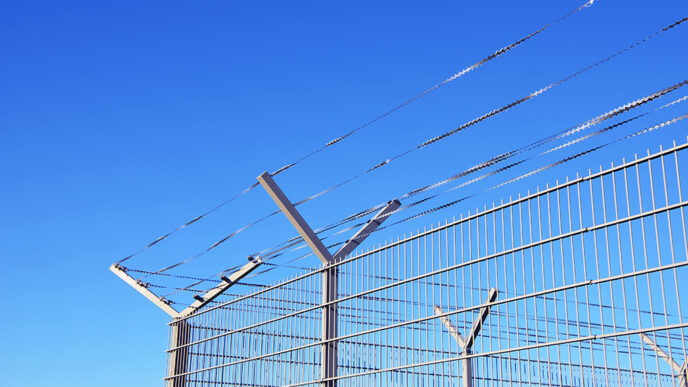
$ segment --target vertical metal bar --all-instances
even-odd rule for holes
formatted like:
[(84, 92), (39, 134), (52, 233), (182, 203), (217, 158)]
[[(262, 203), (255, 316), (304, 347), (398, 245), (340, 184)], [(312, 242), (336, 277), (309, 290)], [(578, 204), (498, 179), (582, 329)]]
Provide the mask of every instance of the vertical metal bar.
[[(632, 222), (628, 222), (628, 227), (629, 241), (633, 271), (637, 271), (637, 265), (635, 257), (635, 250), (632, 227)], [(640, 307), (637, 276), (633, 276), (634, 284), (634, 290), (636, 311), (638, 322), (638, 328), (642, 328), (642, 321), (640, 311)], [(624, 176), (624, 186), (626, 198), (626, 206), (627, 216), (631, 216), (631, 210), (630, 205), (631, 199), (628, 184), (628, 177), (627, 168), (623, 168)], [(643, 369), (643, 376), (645, 385), (648, 385), (647, 371), (644, 347), (640, 345), (641, 353), (641, 358)], [(622, 159), (622, 160), (625, 165), (625, 159)]]
[[(467, 222), (468, 226), (467, 244), (468, 250), (468, 262), (473, 261), (473, 238), (471, 212), (469, 209)], [(470, 304), (467, 305), (473, 305), (475, 301), (474, 295), (473, 270), (473, 264), (468, 264), (469, 285), (469, 292)], [(472, 366), (471, 360), (464, 359), (462, 362), (462, 375), (466, 376), (466, 368)], [(464, 320), (464, 327), (468, 326), (467, 325), (467, 320), (469, 313), (462, 313)], [(465, 377), (462, 379), (463, 383), (467, 383)], [(472, 375), (472, 371), (470, 374)]]
[[(356, 293), (355, 282), (359, 274), (357, 269), (358, 267), (358, 261), (347, 263), (347, 271), (350, 272), (348, 284), (348, 288), (344, 289), (343, 295), (346, 296)], [(358, 297), (348, 301), (350, 318), (349, 324), (347, 324), (348, 330), (342, 333), (340, 328), (339, 332), (343, 334), (351, 334), (356, 331), (354, 324), (356, 312), (354, 311), (359, 310), (354, 303), (358, 303)], [(353, 338), (346, 347), (344, 353), (361, 353), (355, 349), (357, 338)], [(347, 372), (348, 373), (355, 372), (355, 369), (352, 363)], [(352, 362), (350, 358), (348, 362)], [(340, 349), (342, 348), (340, 344)]]
[[(600, 279), (600, 260), (598, 252), (598, 244), (597, 231), (592, 231), (593, 239), (594, 256), (595, 266), (595, 279)], [(597, 285), (598, 300), (600, 319), (600, 332), (604, 333), (605, 326), (604, 321), (604, 310), (603, 312), (604, 303), (602, 297), (602, 284)], [(591, 219), (591, 226), (597, 225), (595, 209), (595, 205), (593, 187), (593, 180), (591, 177), (588, 182), (590, 197)], [(610, 385), (609, 374), (609, 370), (607, 356), (607, 346), (603, 339), (601, 343), (602, 347), (605, 381), (605, 385)], [(594, 354), (591, 341), (591, 357), (593, 357), (592, 365), (594, 365)], [(604, 191), (602, 191), (602, 198), (604, 198)], [(604, 176), (600, 176), (600, 180), (602, 180)], [(594, 377), (594, 367), (593, 369), (593, 379)], [(591, 175), (591, 171), (589, 171), (589, 176)], [(589, 317), (591, 319), (590, 314)]]
[[(464, 235), (464, 228), (463, 213), (461, 216), (460, 230), (461, 252), (461, 263), (465, 264), (466, 260), (465, 248)], [(461, 271), (462, 271), (461, 277), (463, 285), (464, 284), (461, 288), (462, 296), (462, 305), (466, 306), (466, 285), (465, 287), (466, 279), (466, 266), (462, 265)], [(463, 360), (459, 361), (461, 369), (462, 380), (464, 380), (463, 372), (464, 364)], [(464, 328), (466, 325), (466, 313), (462, 313), (463, 318)], [(460, 353), (463, 349), (461, 347)]]
[[(277, 354), (268, 359), (268, 364), (272, 364), (266, 371), (265, 384), (280, 385), (286, 384), (285, 373), (283, 367), (284, 361), (286, 354)], [(285, 290), (283, 286), (279, 286), (269, 292), (273, 313), (271, 313), (272, 318), (282, 316), (292, 309), (298, 310), (299, 304), (299, 299), (293, 307), (283, 304), (285, 299)], [(290, 336), (290, 331), (284, 328), (284, 324), (288, 323), (286, 319), (282, 319), (275, 322), (271, 323), (271, 332), (269, 338), (268, 346), (271, 353), (277, 352), (281, 347), (281, 342)]]
[[(504, 218), (505, 209), (504, 207), (500, 210), (501, 222), (502, 252), (506, 250), (505, 216)], [(506, 324), (507, 338), (507, 347), (509, 347), (511, 343), (511, 339), (510, 334), (511, 330), (510, 323), (509, 307), (509, 303), (506, 303), (505, 306)], [(505, 294), (509, 294), (508, 285), (509, 282), (507, 278), (507, 256), (506, 253), (503, 257), (503, 268), (504, 282), (503, 286)], [(511, 366), (513, 361), (511, 352), (509, 352), (507, 361), (509, 378), (509, 383), (513, 385), (514, 383), (512, 370)], [(503, 207), (503, 200), (499, 202)], [(500, 340), (500, 346), (502, 341)]]
[[(577, 282), (578, 280), (577, 276), (575, 248), (574, 247), (574, 236), (569, 238), (572, 267), (573, 283)], [(569, 231), (574, 231), (572, 212), (570, 185), (567, 184), (566, 190), (568, 219)], [(577, 333), (579, 337), (582, 336), (580, 324), (581, 320), (579, 308), (578, 289), (573, 289), (574, 296)], [(582, 348), (582, 344), (578, 342), (579, 354), (579, 376), (582, 384), (583, 378), (582, 363), (583, 359)], [(578, 175), (575, 177), (578, 179)], [(569, 180), (567, 177), (567, 183)]]
[[(521, 260), (519, 267), (520, 268), (521, 282), (523, 294), (527, 294), (527, 287), (525, 258), (526, 250), (522, 248), (519, 253)], [(523, 221), (523, 210), (522, 201), (519, 201), (517, 205), (518, 209), (519, 246), (524, 246), (524, 239), (525, 229)], [(530, 336), (528, 312), (528, 303), (525, 298), (523, 301), (523, 310), (525, 335), (526, 345), (531, 344)], [(527, 376), (529, 384), (533, 384), (530, 369), (531, 363), (530, 350), (526, 350), (526, 354)], [(517, 323), (518, 321), (518, 301), (516, 305)], [(517, 198), (521, 199), (521, 194), (519, 194)], [(516, 275), (516, 270), (514, 270), (514, 275)], [(517, 289), (516, 285), (514, 288)]]
[[(609, 227), (604, 227), (604, 241), (607, 265), (608, 276), (613, 275), (611, 260), (609, 237)], [(612, 317), (613, 333), (617, 332), (616, 303), (612, 282), (609, 282), (608, 286), (610, 295)], [(601, 175), (600, 180), (602, 207), (602, 222), (606, 224), (608, 220), (607, 213), (607, 207), (606, 194), (604, 180), (604, 175)], [(621, 386), (621, 369), (619, 351), (619, 340), (616, 336), (614, 339), (617, 377), (619, 386)], [(600, 292), (600, 309), (603, 305)], [(600, 166), (600, 173), (602, 170), (602, 166)], [(617, 193), (612, 192), (612, 196)]]
[[(323, 363), (322, 354), (320, 352), (320, 366), (316, 365), (316, 363), (318, 356), (317, 352), (321, 351), (321, 349), (317, 347), (313, 347), (311, 351), (313, 355), (313, 367), (310, 368), (310, 376), (313, 380), (319, 378)], [(318, 305), (320, 302), (317, 291), (318, 279), (320, 279), (320, 286), (322, 289), (322, 275), (312, 275), (311, 278), (309, 289), (312, 289), (312, 296), (311, 305)], [(312, 329), (313, 336), (312, 334), (311, 340), (318, 340), (318, 325), (314, 320), (310, 320), (309, 323)], [(305, 370), (301, 372), (301, 382), (305, 381), (308, 374)], [(305, 356), (305, 352), (302, 356), (302, 360), (305, 364), (306, 360)], [(300, 341), (304, 343), (309, 340), (305, 337)], [(319, 334), (322, 335), (322, 330)], [(320, 296), (322, 299), (322, 292)], [(316, 315), (318, 314), (310, 313)]]
[[(495, 286), (499, 289), (498, 268), (498, 257), (496, 256), (497, 250), (497, 240), (496, 217), (495, 204), (493, 201), (490, 216), (491, 214), (492, 222), (492, 254), (495, 254), (494, 263), (494, 276)], [(496, 324), (490, 323), (489, 328), (489, 350), (490, 352), (494, 350), (493, 345), (494, 336), (493, 331), (493, 325), (496, 325), (497, 337), (498, 335), (497, 348), (502, 347), (499, 343), (501, 339), (500, 322), (499, 310), (497, 310), (497, 320)], [(494, 361), (490, 361), (491, 373), (492, 377), (490, 381), (501, 380), (501, 362), (499, 358)], [(488, 275), (488, 283), (487, 287), (491, 288), (491, 283)], [(489, 246), (487, 242), (485, 246)]]
[[(556, 198), (557, 202), (558, 234), (562, 235), (563, 231), (562, 220), (562, 214), (561, 193), (562, 189), (557, 189), (556, 192), (557, 193)], [(563, 285), (567, 285), (566, 274), (566, 269), (564, 253), (564, 239), (559, 240), (562, 276)], [(569, 322), (568, 299), (568, 292), (564, 290), (564, 309), (566, 325), (566, 336), (567, 338), (571, 337)], [(571, 346), (570, 342), (567, 346), (569, 376), (569, 380), (573, 381), (573, 364)], [(557, 179), (556, 183), (559, 187), (559, 182)], [(570, 201), (569, 206), (570, 208)]]
[[(433, 270), (428, 268), (428, 256), (427, 252), (428, 248), (428, 241), (427, 227), (424, 227), (423, 244), (423, 266), (425, 274)], [(428, 286), (429, 281), (427, 276), (423, 282), (424, 284), (424, 299), (425, 305), (429, 305), (430, 303), (428, 299), (429, 295)], [(427, 320), (425, 323), (425, 346), (429, 348), (430, 338), (430, 325)], [(426, 350), (427, 356), (429, 358), (431, 352)]]
[[(531, 276), (530, 280), (531, 282), (532, 292), (537, 291), (536, 287), (534, 254), (535, 248), (531, 246), (530, 250), (530, 266)], [(540, 331), (538, 325), (539, 319), (538, 315), (537, 298), (533, 298), (533, 303), (535, 327), (535, 342), (536, 344), (540, 342)], [(533, 243), (533, 220), (531, 204), (533, 200), (529, 199), (527, 202), (528, 214), (528, 223), (529, 243)], [(536, 355), (538, 367), (542, 364), (541, 360), (540, 349), (536, 349)], [(542, 385), (542, 372), (538, 372), (538, 384)], [(530, 191), (528, 191), (528, 196), (530, 196)], [(525, 316), (528, 320), (529, 316)]]
[[(410, 348), (412, 349), (414, 345), (414, 336), (412, 326), (405, 326), (403, 329), (404, 333), (403, 338), (404, 345), (406, 348), (404, 351), (404, 361), (407, 366), (409, 363), (409, 354)], [(407, 282), (403, 284), (404, 304), (404, 309), (403, 316), (408, 322), (409, 316), (408, 312), (409, 304), (409, 300), (413, 300), (413, 296), (409, 299), (409, 295), (408, 291), (409, 287), (409, 283)], [(403, 278), (408, 278), (407, 267), (409, 267), (408, 261), (407, 248), (408, 242), (403, 242), (403, 261), (401, 264), (403, 267)], [(409, 385), (411, 382), (410, 377), (410, 373), (405, 373), (405, 385)], [(409, 347), (409, 335), (408, 330), (411, 330), (411, 343)], [(406, 240), (407, 238), (406, 234), (404, 234), (402, 239)], [(402, 320), (401, 315), (401, 308), (400, 311), (400, 320)], [(414, 290), (411, 286), (411, 292)], [(402, 331), (400, 330), (400, 336)]]
[[(432, 344), (432, 361), (436, 358), (438, 349), (437, 348), (438, 336), (435, 328), (438, 324), (428, 324), (428, 329), (431, 330)], [(434, 271), (435, 269), (434, 262), (435, 264), (435, 233), (430, 233), (430, 267), (429, 271)], [(426, 279), (426, 283), (430, 283), (430, 296), (428, 304), (433, 304), (436, 302), (435, 295), (435, 290), (436, 286), (435, 281), (435, 276), (431, 276)], [(442, 367), (442, 363), (433, 365), (435, 380), (439, 379), (440, 385), (442, 381), (442, 373), (437, 371), (438, 367)]]
[[(452, 251), (453, 265), (458, 264), (457, 257), (456, 227), (456, 225), (451, 227), (452, 243)], [(458, 307), (459, 303), (459, 290), (458, 269), (453, 270), (454, 278), (454, 293), (453, 291), (455, 305)], [(458, 379), (459, 377), (459, 367), (454, 366), (450, 365), (452, 383), (455, 378)], [(457, 356), (461, 353), (461, 349), (458, 343), (455, 345), (450, 345), (450, 356), (456, 354)], [(451, 223), (456, 224), (456, 218), (454, 216)], [(452, 348), (456, 348), (456, 351), (452, 351)], [(456, 377), (454, 375), (456, 370)], [(448, 306), (451, 308), (451, 305)], [(449, 294), (449, 287), (448, 292)]]
[[(392, 321), (395, 323), (401, 321), (401, 307), (402, 309), (401, 300), (403, 299), (401, 295), (402, 288), (399, 286), (393, 290), (392, 294), (394, 299), (392, 304), (393, 316)], [(396, 361), (392, 364), (395, 366), (400, 366), (402, 357), (402, 343), (403, 341), (401, 333), (404, 329), (400, 327), (395, 329), (397, 334), (395, 339), (397, 346), (395, 350)], [(397, 237), (396, 247), (396, 253), (394, 257), (395, 261), (394, 265), (396, 268), (396, 280), (403, 278), (401, 272), (401, 252), (400, 237)], [(398, 384), (400, 377), (398, 372), (396, 379)], [(394, 337), (393, 333), (392, 337)]]
[[(389, 308), (389, 300), (388, 296), (389, 292), (389, 288), (386, 288), (383, 294), (380, 295), (381, 301), (384, 305), (381, 305), (381, 311), (384, 315), (384, 319), (380, 319), (381, 324), (388, 324)], [(388, 331), (384, 330), (384, 339), (380, 341), (381, 345), (386, 343), (384, 350), (385, 355), (383, 364), (382, 365), (383, 368), (390, 368), (390, 359), (389, 352), (391, 348), (388, 342)], [(381, 279), (385, 277), (385, 273), (390, 273), (389, 264), (389, 250), (387, 247), (384, 251), (384, 268), (381, 268), (381, 274), (380, 272)], [(384, 385), (388, 386), (391, 374), (387, 373), (384, 380)], [(387, 241), (385, 241), (385, 245), (388, 245)]]
[[(552, 227), (551, 202), (551, 194), (549, 188), (549, 184), (545, 187), (547, 191), (546, 195), (547, 217), (548, 220), (547, 225), (547, 232), (548, 230), (547, 238), (553, 238)], [(556, 339), (561, 339), (558, 320), (559, 319), (557, 294), (556, 292), (552, 294), (553, 300), (555, 329)], [(551, 269), (552, 286), (557, 287), (554, 259), (555, 259), (554, 250), (554, 242), (550, 242), (549, 246)], [(560, 345), (556, 347), (558, 371), (559, 376), (558, 381), (559, 385), (563, 384), (563, 375)]]
[(464, 358), (460, 361), (462, 361), (462, 377), (463, 387), (473, 387), (473, 369), (472, 358), (465, 357), (471, 354), (470, 348), (466, 348), (464, 351)]
[[(442, 231), (437, 233), (438, 241), (438, 249), (437, 249), (439, 257), (440, 267), (442, 267), (442, 253), (444, 252), (444, 260), (445, 262), (444, 267), (449, 267), (449, 241), (447, 238), (448, 233), (447, 225), (448, 223), (446, 219), (444, 222), (444, 250), (442, 248)], [(443, 285), (446, 289), (445, 300), (446, 300), (447, 308), (451, 308), (451, 302), (449, 296), (449, 273), (448, 271), (444, 273), (446, 280), (443, 284), (442, 279), (442, 274), (439, 275), (439, 283), (440, 305), (443, 305)], [(442, 363), (442, 384), (452, 383), (451, 374), (451, 366), (446, 363)], [(440, 357), (446, 356), (444, 345), (444, 340), (440, 338), (442, 355)], [(447, 366), (449, 366), (449, 376), (446, 375)], [(447, 352), (451, 351), (451, 344), (447, 348)]]
[[(382, 285), (382, 279), (379, 273), (383, 273), (382, 264), (383, 264), (382, 257), (383, 253), (381, 249), (382, 243), (378, 243), (378, 252), (375, 254), (377, 258), (377, 269), (374, 274), (376, 284), (376, 288)], [(374, 320), (378, 326), (382, 326), (382, 320), (383, 306), (381, 300), (374, 304), (376, 305), (374, 316)], [(379, 349), (376, 353), (376, 367), (382, 368), (386, 353)], [(377, 340), (374, 344), (373, 347), (382, 341), (382, 331), (378, 331), (373, 337), (377, 336)], [(381, 385), (383, 375), (378, 372), (377, 377), (380, 379), (377, 385)], [(380, 300), (381, 296), (378, 296), (378, 300)]]
[[(542, 218), (543, 214), (541, 200), (541, 194), (539, 194), (539, 188), (538, 186), (537, 207), (538, 211), (537, 215), (538, 225), (538, 240), (541, 241), (544, 239), (542, 223)], [(542, 288), (543, 290), (547, 289), (546, 281), (545, 260), (545, 245), (540, 244), (540, 260), (542, 284)], [(549, 331), (549, 318), (547, 296), (543, 297), (543, 306), (545, 317), (544, 316), (545, 326), (545, 341), (550, 340)], [(546, 366), (547, 376), (547, 385), (551, 387), (551, 353), (549, 345), (546, 350), (547, 356)], [(533, 271), (533, 284), (535, 285), (534, 269)], [(540, 321), (539, 320), (536, 316), (536, 321)], [(536, 312), (537, 310), (537, 304), (536, 306)]]
[[(322, 274), (322, 302), (324, 306), (322, 312), (322, 341), (334, 339), (337, 337), (337, 311), (336, 304), (326, 305), (337, 299), (337, 277), (338, 267), (328, 267)], [(323, 379), (336, 377), (337, 359), (337, 341), (333, 340), (322, 344), (322, 365), (321, 376)], [(331, 387), (336, 386), (336, 380), (322, 382), (323, 387)]]
[[(678, 201), (682, 202), (681, 180), (680, 175), (677, 151), (675, 149), (673, 153), (675, 164), (677, 189), (678, 193)], [(684, 365), (684, 371), (683, 378), (684, 384), (688, 384), (688, 357), (685, 340), (685, 335), (681, 335), (681, 341), (683, 358), (686, 359)], [(674, 269), (674, 278), (676, 295), (677, 307), (679, 318), (679, 323), (683, 323), (683, 317), (681, 304), (679, 296), (678, 281), (678, 274), (676, 269)], [(686, 240), (686, 234), (684, 214), (683, 205), (680, 209), (681, 224), (683, 233), (684, 251), (688, 260), (688, 240)], [(673, 245), (673, 239), (672, 241), (672, 262), (676, 262)], [(667, 213), (667, 220), (669, 225), (671, 225), (670, 213)], [(666, 185), (666, 177), (664, 180), (665, 188), (665, 192), (668, 192)], [(664, 171), (664, 160), (662, 157), (662, 165)], [(676, 148), (676, 141), (673, 142), (673, 147)], [(670, 227), (670, 234), (673, 234)]]
[[(645, 225), (645, 218), (640, 218), (642, 244), (642, 248), (644, 260), (644, 269), (650, 268), (649, 263)], [(652, 285), (649, 274), (645, 275), (647, 284), (650, 313), (651, 327), (655, 328), (655, 318)], [(644, 209), (640, 179), (640, 172), (639, 163), (635, 163), (636, 187), (638, 195), (639, 213), (643, 213)], [(660, 380), (659, 369), (659, 358), (655, 353), (657, 380)], [(635, 155), (636, 161), (637, 159), (637, 155)], [(640, 305), (638, 305), (638, 309), (640, 309)]]
[[(656, 213), (652, 215), (654, 226), (654, 230), (657, 255), (657, 260), (658, 266), (662, 266), (662, 254), (657, 217)], [(666, 325), (669, 325), (664, 280), (664, 271), (660, 271), (658, 274), (660, 279), (660, 285), (664, 318)], [(651, 202), (652, 210), (656, 210), (655, 189), (653, 178), (652, 164), (652, 160), (648, 159), (647, 163), (648, 167), (650, 190)], [(670, 354), (672, 351), (671, 339), (668, 331), (667, 330), (668, 348)], [(647, 148), (647, 155), (650, 156), (650, 152)], [(656, 333), (654, 333), (655, 339), (656, 337)]]
[[(487, 209), (487, 205), (484, 205), (484, 213), (485, 211), (483, 226), (484, 224), (484, 234), (485, 238), (484, 242), (485, 246), (485, 256), (490, 255), (489, 246), (489, 226)], [(488, 363), (488, 365), (483, 367), (483, 371), (488, 374), (485, 376), (491, 376), (491, 381), (495, 375), (493, 362), (489, 358), (483, 357), (476, 360), (483, 360), (482, 364)], [(493, 260), (492, 259), (485, 262), (486, 264), (486, 288), (491, 289), (490, 265)], [(489, 351), (492, 351), (492, 340), (493, 334), (492, 327), (492, 323), (490, 322), (487, 327), (489, 340)], [(485, 351), (485, 340), (481, 340), (481, 351)], [(486, 377), (482, 378), (486, 380)]]
[(189, 347), (185, 346), (190, 342), (190, 335), (191, 331), (190, 326), (186, 320), (179, 320), (172, 325), (171, 332), (171, 342), (174, 347), (177, 347), (169, 354), (168, 376), (173, 377), (167, 381), (167, 387), (186, 387), (186, 376), (175, 376), (180, 374), (184, 374), (187, 370), (188, 353)]
[[(623, 259), (623, 255), (621, 239), (621, 229), (620, 224), (617, 223), (615, 227), (617, 239), (617, 251), (619, 262), (619, 269), (621, 274), (625, 273)], [(624, 315), (624, 320), (626, 329), (630, 328), (630, 317), (627, 304), (626, 280), (621, 280), (621, 286)], [(614, 219), (619, 220), (619, 201), (618, 199), (619, 195), (616, 184), (616, 174), (612, 172), (612, 183), (614, 214)], [(630, 338), (626, 338), (629, 368), (633, 370), (632, 363), (632, 354)], [(635, 387), (635, 377), (631, 370), (631, 386)], [(625, 175), (625, 167), (623, 170)], [(614, 166), (612, 162), (612, 168)]]
[[(582, 230), (584, 226), (584, 221), (582, 211), (583, 206), (580, 188), (582, 182), (579, 180), (576, 184), (578, 214), (579, 226)], [(588, 279), (587, 266), (587, 257), (585, 245), (585, 235), (584, 233), (580, 235), (581, 252), (583, 265), (583, 280)], [(590, 307), (589, 290), (588, 286), (584, 286), (585, 298), (585, 302), (587, 317), (588, 335), (592, 334), (591, 326)], [(583, 343), (579, 343), (580, 357), (580, 376), (583, 383), (585, 379), (584, 371), (583, 348)], [(592, 358), (594, 355), (592, 347), (592, 340), (590, 344), (591, 370), (594, 376), (594, 362)], [(578, 173), (576, 178), (579, 178)], [(590, 170), (588, 175), (590, 177)]]

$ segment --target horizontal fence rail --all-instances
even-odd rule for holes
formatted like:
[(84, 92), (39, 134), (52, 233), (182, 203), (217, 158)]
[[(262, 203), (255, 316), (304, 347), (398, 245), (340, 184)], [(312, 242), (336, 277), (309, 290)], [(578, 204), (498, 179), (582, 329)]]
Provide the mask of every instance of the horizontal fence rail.
[[(688, 198), (683, 183), (688, 144), (682, 144), (520, 196), (357, 253), (323, 267), (269, 286), (252, 289), (227, 301), (212, 303), (193, 314), (171, 321), (167, 386), (246, 386), (495, 385), (589, 386), (594, 385), (642, 386), (651, 385), (686, 386), (688, 311), (688, 244), (685, 215)], [(327, 270), (336, 272), (337, 299), (323, 303), (323, 273)], [(322, 377), (323, 346), (336, 349), (336, 376)], [(325, 307), (335, 307), (336, 335), (324, 341), (322, 331)]]

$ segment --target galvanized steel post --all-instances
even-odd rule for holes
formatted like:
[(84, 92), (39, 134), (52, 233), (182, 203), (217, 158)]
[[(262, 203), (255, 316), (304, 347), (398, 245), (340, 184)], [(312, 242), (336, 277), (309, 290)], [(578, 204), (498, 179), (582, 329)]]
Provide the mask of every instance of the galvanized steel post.
[(168, 363), (168, 378), (165, 387), (186, 387), (186, 376), (188, 360), (189, 347), (187, 346), (190, 341), (191, 326), (184, 320), (179, 320), (172, 325), (170, 343), (173, 349), (169, 354)]
[(389, 202), (332, 256), (315, 233), (289, 200), (267, 171), (256, 178), (273, 200), (303, 238), (323, 264), (324, 268), (322, 275), (322, 293), (321, 352), (321, 386), (330, 387), (337, 385), (337, 350), (338, 344), (337, 337), (337, 310), (338, 268), (334, 264), (352, 251), (359, 245), (400, 206), (400, 202), (396, 199)]

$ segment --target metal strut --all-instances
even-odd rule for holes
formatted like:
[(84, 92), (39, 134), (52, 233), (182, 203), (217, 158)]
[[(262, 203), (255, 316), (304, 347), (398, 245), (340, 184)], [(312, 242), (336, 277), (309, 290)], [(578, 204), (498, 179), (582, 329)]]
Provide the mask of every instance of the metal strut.
[(321, 349), (321, 386), (326, 387), (336, 386), (337, 366), (337, 309), (336, 305), (338, 284), (338, 269), (334, 264), (345, 257), (359, 245), (401, 205), (397, 199), (391, 201), (356, 233), (332, 256), (328, 250), (272, 178), (268, 172), (263, 172), (257, 179), (283, 213), (320, 260), (325, 268), (322, 275), (322, 302), (323, 306), (322, 315), (321, 338), (322, 342)]
[(114, 263), (108, 269), (129, 285), (173, 318), (178, 317), (180, 313), (170, 305), (169, 301), (156, 295), (148, 289), (149, 284), (137, 280), (132, 277), (126, 272), (126, 268), (118, 264)]
[(216, 298), (263, 263), (260, 258), (249, 257), (249, 262), (228, 277), (221, 276), (223, 283), (200, 295), (194, 295), (196, 301), (180, 312), (174, 309), (167, 300), (156, 295), (148, 289), (148, 284), (137, 280), (127, 274), (126, 268), (114, 263), (109, 269), (115, 274), (172, 317), (173, 321), (170, 335), (171, 345), (176, 349), (170, 352), (168, 363), (168, 377), (166, 387), (185, 387), (188, 362), (188, 353), (192, 327), (185, 318), (190, 316)]
[[(487, 300), (484, 307), (480, 309), (479, 315), (465, 339), (459, 332), (457, 328), (451, 321), (448, 316), (439, 316), (441, 322), (445, 325), (450, 334), (457, 342), (464, 355), (468, 355), (472, 354), (472, 347), (481, 329), (484, 322), (489, 315), (489, 311), (492, 303), (496, 300), (498, 293), (497, 288), (491, 288), (489, 292)], [(465, 358), (461, 360), (462, 366), (462, 373), (463, 387), (473, 387), (473, 371), (472, 358)], [(440, 306), (434, 306), (434, 314), (441, 315), (444, 313)]]
[(220, 278), (223, 282), (215, 287), (202, 294), (193, 296), (196, 301), (190, 305), (180, 313), (180, 317), (185, 317), (194, 313), (212, 301), (228, 289), (250, 273), (263, 263), (262, 259), (249, 256), (248, 258), (249, 262), (244, 265), (238, 270), (230, 275), (229, 277), (221, 276)]
[(648, 336), (644, 333), (640, 333), (639, 335), (644, 342), (653, 349), (658, 356), (668, 363), (668, 364), (677, 375), (679, 387), (688, 387), (688, 359), (686, 359), (682, 366), (671, 358), (671, 356), (667, 353)]

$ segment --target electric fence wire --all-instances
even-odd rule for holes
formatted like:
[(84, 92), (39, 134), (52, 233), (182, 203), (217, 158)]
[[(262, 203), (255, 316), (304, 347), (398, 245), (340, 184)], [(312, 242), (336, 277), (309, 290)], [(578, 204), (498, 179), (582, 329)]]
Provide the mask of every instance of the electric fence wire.
[[(428, 145), (434, 144), (489, 118), (508, 110), (524, 102), (539, 96), (577, 76), (590, 70), (624, 53), (653, 38), (661, 33), (669, 30), (687, 21), (688, 21), (688, 16), (671, 24), (620, 50), (561, 79), (497, 109), (491, 111), (461, 125), (456, 128), (441, 134), (385, 160), (362, 172), (320, 192), (293, 204), (297, 206), (319, 197), (341, 186), (357, 179), (391, 163), (391, 162), (407, 155), (414, 151), (421, 149), (425, 149)], [(236, 235), (257, 224), (279, 213), (279, 211), (273, 211), (273, 212), (258, 219), (244, 226), (233, 232), (199, 253), (158, 270), (157, 272), (161, 273), (175, 268), (199, 258)]]
[[(271, 174), (273, 177), (295, 166), (305, 160), (337, 144), (361, 130), (383, 119), (426, 95), (476, 69), (488, 62), (508, 52), (557, 23), (580, 11), (593, 5), (596, 0), (590, 0), (582, 5), (532, 33), (498, 50), (475, 63), (465, 68), (446, 79), (438, 83), (376, 117), (351, 130), (345, 134), (328, 142), (319, 148), (280, 168)], [(172, 235), (197, 222), (244, 195), (259, 185), (256, 182), (230, 198), (163, 235), (154, 240), (138, 250), (116, 262), (120, 264), (147, 250)]]
[[(480, 181), (486, 178), (506, 171), (525, 162), (565, 148), (621, 126), (653, 113), (687, 100), (688, 96), (684, 96), (650, 111), (643, 113), (588, 134), (525, 159), (520, 160), (458, 185), (445, 191), (400, 207), (389, 214), (391, 215), (419, 205), (441, 195)], [(533, 149), (557, 139), (565, 137), (655, 99), (667, 93), (686, 85), (688, 81), (684, 81), (625, 105), (587, 121), (582, 124), (534, 142), (528, 145), (507, 153), (514, 155), (519, 154), (521, 149)], [(463, 201), (483, 193), (493, 190), (543, 171), (573, 160), (607, 146), (633, 137), (640, 134), (636, 133), (597, 147), (593, 147), (587, 150), (533, 170), (510, 180), (498, 184), (479, 192), (461, 198), (378, 228), (375, 232), (406, 222), (457, 204)], [(255, 277), (311, 255), (312, 253), (300, 256), (282, 265), (267, 262), (285, 254), (302, 249), (305, 245), (300, 237), (295, 237), (285, 246), (281, 244), (265, 250), (260, 254), (253, 254), (261, 257), (265, 264), (273, 267), (250, 275), (246, 278)], [(455, 180), (459, 177), (467, 175), (466, 171), (478, 171), (474, 166), (467, 170), (435, 184), (427, 186), (435, 188)], [(682, 120), (683, 116), (654, 126), (639, 132), (645, 133)], [(320, 238), (324, 240), (362, 226), (366, 222), (362, 222), (341, 230), (336, 233)], [(227, 269), (208, 278), (210, 280), (237, 269), (237, 265)], [(401, 196), (407, 197), (426, 191), (422, 188), (410, 192)], [(197, 286), (206, 281), (202, 279), (182, 289), (187, 289)], [(346, 240), (327, 246), (328, 249), (344, 244)], [(317, 234), (335, 227), (329, 226), (318, 231)], [(371, 212), (369, 208), (358, 213)], [(175, 291), (165, 296), (171, 296), (179, 291)], [(501, 158), (499, 162), (504, 161), (508, 158)], [(487, 165), (486, 162), (477, 165)], [(371, 208), (381, 207), (383, 204)]]

